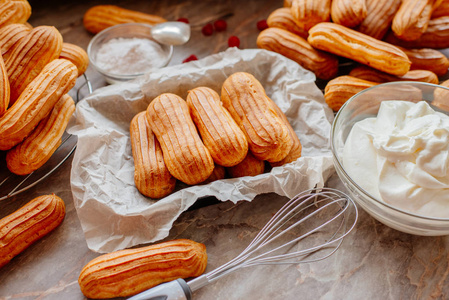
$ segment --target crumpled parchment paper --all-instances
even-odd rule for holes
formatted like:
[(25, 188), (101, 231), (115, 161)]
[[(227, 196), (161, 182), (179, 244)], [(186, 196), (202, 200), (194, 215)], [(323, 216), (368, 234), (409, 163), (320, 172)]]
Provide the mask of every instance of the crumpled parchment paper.
[[(234, 202), (244, 200), (251, 201), (257, 194), (273, 192), (283, 196), (292, 197), (305, 189), (322, 186), (334, 170), (329, 146), (332, 112), (325, 103), (322, 92), (315, 86), (315, 75), (292, 61), (278, 54), (264, 50), (231, 48), (225, 51), (197, 61), (153, 71), (133, 81), (101, 88), (79, 102), (68, 129), (69, 133), (78, 135), (78, 142), (72, 163), (71, 186), (75, 205), (89, 249), (99, 252), (109, 252), (162, 239), (167, 236), (173, 222), (199, 198), (213, 196), (222, 201), (230, 200)], [(146, 109), (151, 100), (162, 93), (170, 92), (186, 98), (188, 90), (200, 86), (207, 86), (220, 93), (222, 82), (237, 70), (252, 73), (264, 86), (267, 93), (285, 113), (302, 142), (303, 156), (293, 163), (274, 168), (270, 172), (258, 176), (221, 180), (205, 185), (187, 186), (179, 183), (175, 192), (160, 200), (152, 200), (140, 194), (134, 184), (134, 168), (129, 137), (129, 124), (134, 115)]]

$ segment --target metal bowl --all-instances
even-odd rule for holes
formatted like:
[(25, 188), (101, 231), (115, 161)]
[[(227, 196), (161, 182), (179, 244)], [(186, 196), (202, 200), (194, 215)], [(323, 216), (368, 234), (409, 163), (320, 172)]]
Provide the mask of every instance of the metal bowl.
[[(91, 63), (97, 71), (103, 75), (108, 83), (114, 83), (128, 81), (144, 74), (154, 69), (165, 67), (171, 60), (173, 52), (173, 46), (161, 44), (153, 39), (151, 33), (152, 25), (137, 23), (126, 23), (110, 27), (100, 32), (92, 38), (87, 49), (88, 56)], [(111, 61), (111, 66), (105, 67), (104, 61), (108, 57), (99, 57), (103, 55), (102, 46), (114, 39), (134, 39), (132, 38), (147, 39), (151, 46), (147, 49), (152, 54), (145, 58), (150, 61), (144, 61), (146, 66), (143, 71), (141, 67), (143, 62), (136, 61), (136, 68), (139, 71), (128, 70), (124, 72), (123, 68), (112, 67), (117, 63)], [(127, 69), (132, 69), (132, 63), (126, 61), (125, 49), (121, 48), (119, 52), (124, 54), (123, 65), (126, 65)], [(136, 50), (132, 49), (129, 53)], [(138, 58), (141, 60), (144, 56)]]

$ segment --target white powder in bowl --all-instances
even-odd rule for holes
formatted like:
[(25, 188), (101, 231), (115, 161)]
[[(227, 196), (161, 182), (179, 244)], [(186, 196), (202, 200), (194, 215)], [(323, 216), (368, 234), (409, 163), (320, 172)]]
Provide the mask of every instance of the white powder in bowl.
[(161, 67), (166, 60), (168, 55), (158, 43), (144, 38), (113, 38), (100, 46), (96, 56), (96, 64), (99, 68), (112, 74), (123, 75), (141, 74), (155, 67)]

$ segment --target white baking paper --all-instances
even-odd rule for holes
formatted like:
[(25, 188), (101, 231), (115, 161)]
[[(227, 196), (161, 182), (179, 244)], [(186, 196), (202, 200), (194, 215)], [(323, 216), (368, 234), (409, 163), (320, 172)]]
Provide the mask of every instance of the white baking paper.
[[(296, 63), (274, 52), (254, 49), (242, 50), (231, 48), (224, 52), (213, 55), (200, 60), (156, 70), (130, 82), (108, 86), (97, 90), (92, 94), (79, 102), (68, 131), (79, 136), (71, 173), (71, 186), (76, 209), (89, 249), (99, 252), (109, 252), (162, 239), (168, 235), (173, 222), (199, 198), (213, 196), (222, 201), (230, 200), (235, 202), (243, 200), (250, 201), (258, 194), (272, 192), (283, 196), (292, 197), (303, 190), (317, 186), (321, 187), (333, 172), (333, 164), (329, 146), (332, 112), (325, 103), (322, 93), (315, 84), (315, 75), (301, 67)], [(166, 197), (156, 201), (140, 195), (134, 184), (134, 168), (129, 135), (129, 124), (134, 115), (146, 109), (151, 100), (162, 93), (176, 93), (185, 99), (188, 90), (200, 86), (206, 86), (220, 92), (222, 84), (227, 77), (237, 71), (244, 71), (253, 74), (264, 86), (267, 93), (285, 113), (302, 142), (303, 156), (293, 163), (274, 168), (268, 173), (253, 177), (219, 180), (206, 185), (189, 186), (178, 184), (177, 191)]]

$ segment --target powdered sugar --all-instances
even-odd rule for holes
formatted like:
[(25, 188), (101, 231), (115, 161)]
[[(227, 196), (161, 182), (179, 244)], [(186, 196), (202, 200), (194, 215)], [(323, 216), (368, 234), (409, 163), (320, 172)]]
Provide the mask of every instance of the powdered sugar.
[(114, 38), (101, 45), (96, 56), (96, 65), (102, 70), (113, 74), (122, 75), (128, 75), (144, 73), (149, 70), (156, 67), (162, 67), (168, 58), (168, 55), (158, 43), (144, 38)]

